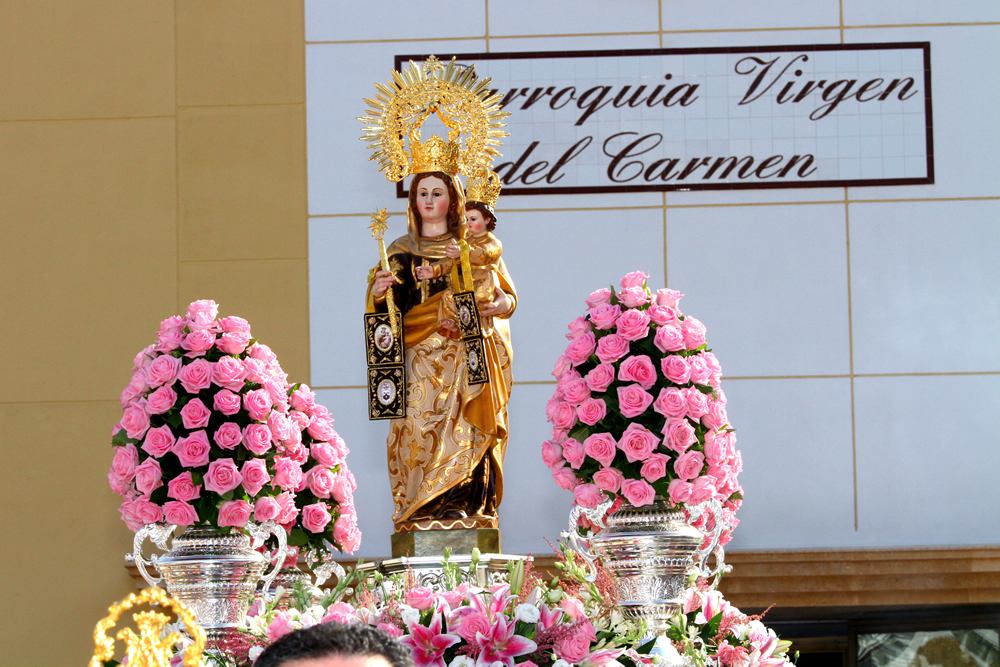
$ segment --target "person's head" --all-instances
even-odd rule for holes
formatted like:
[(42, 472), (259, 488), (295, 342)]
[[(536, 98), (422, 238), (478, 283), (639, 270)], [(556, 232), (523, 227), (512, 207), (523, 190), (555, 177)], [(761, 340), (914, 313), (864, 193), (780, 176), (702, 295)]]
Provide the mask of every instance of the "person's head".
[(442, 172), (427, 172), (414, 175), (409, 190), (409, 206), (415, 217), (418, 225), (424, 222), (432, 223), (446, 220), (449, 232), (455, 233), (463, 221), (463, 217), (459, 208), (460, 199), (451, 176)]
[(348, 623), (327, 622), (293, 632), (281, 638), (265, 649), (255, 663), (255, 667), (413, 667), (410, 650), (387, 633), (362, 623)]
[(467, 201), (465, 205), (466, 222), (469, 230), (474, 236), (480, 236), (488, 232), (492, 232), (496, 227), (496, 217), (483, 202), (473, 201)]

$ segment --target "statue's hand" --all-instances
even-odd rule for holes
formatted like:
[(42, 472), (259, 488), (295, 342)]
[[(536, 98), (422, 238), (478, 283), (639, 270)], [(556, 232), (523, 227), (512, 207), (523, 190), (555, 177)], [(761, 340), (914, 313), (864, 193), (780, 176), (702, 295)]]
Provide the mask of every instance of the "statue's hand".
[(383, 298), (391, 285), (398, 281), (392, 271), (381, 270), (375, 273), (375, 279), (373, 284), (372, 293), (375, 298)]
[(482, 304), (479, 308), (480, 314), (483, 317), (501, 316), (509, 314), (513, 307), (513, 303), (510, 297), (504, 291), (497, 287), (494, 293), (494, 300), (490, 302)]
[(458, 259), (461, 255), (461, 251), (460, 247), (455, 239), (452, 239), (445, 249), (446, 256), (452, 259)]
[(429, 266), (419, 266), (415, 268), (415, 275), (418, 280), (428, 280), (433, 278), (433, 267)]

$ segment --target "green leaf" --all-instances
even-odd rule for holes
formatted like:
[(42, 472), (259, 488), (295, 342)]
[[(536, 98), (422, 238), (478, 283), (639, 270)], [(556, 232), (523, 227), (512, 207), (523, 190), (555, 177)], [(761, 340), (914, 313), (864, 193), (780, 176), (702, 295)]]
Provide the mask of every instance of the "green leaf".
[(706, 625), (702, 635), (705, 637), (714, 637), (717, 633), (722, 620), (723, 613), (721, 612), (712, 617)]
[(655, 637), (648, 642), (640, 646), (636, 649), (637, 653), (644, 655), (648, 655), (654, 646), (656, 641)]
[(179, 428), (182, 424), (182, 418), (178, 411), (174, 413), (166, 416), (165, 420), (171, 427), (175, 428)]
[(194, 470), (191, 471), (192, 481), (194, 485), (202, 484), (203, 480), (203, 474)]
[(229, 501), (233, 499), (235, 490), (231, 490), (221, 495), (221, 498), (225, 501)]
[(123, 428), (117, 431), (114, 435), (112, 439), (112, 445), (117, 447), (121, 447), (125, 446), (130, 443), (138, 442), (127, 437), (126, 430)]
[(301, 528), (295, 527), (287, 539), (288, 546), (305, 546), (309, 541), (309, 536)]

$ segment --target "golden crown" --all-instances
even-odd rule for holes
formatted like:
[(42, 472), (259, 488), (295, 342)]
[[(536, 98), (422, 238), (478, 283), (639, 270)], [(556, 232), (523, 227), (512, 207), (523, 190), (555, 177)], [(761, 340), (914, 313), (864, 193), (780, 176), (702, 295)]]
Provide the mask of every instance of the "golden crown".
[[(499, 156), (500, 137), (509, 136), (501, 128), (506, 125), (500, 121), (510, 114), (500, 109), (501, 96), (490, 91), (490, 79), (478, 79), (473, 68), (457, 65), (454, 58), (446, 65), (431, 55), (421, 66), (411, 61), (408, 67), (392, 72), (392, 79), (384, 85), (375, 83), (378, 93), (374, 99), (365, 101), (369, 106), (364, 117), (358, 118), (364, 125), (362, 139), (369, 142), (369, 148), (374, 151), (369, 159), (377, 161), (388, 180), (398, 182), (409, 174), (436, 171), (470, 176), (481, 173)], [(448, 140), (435, 136), (422, 143), (419, 129), (431, 115), (437, 115), (448, 128)], [(459, 139), (462, 134), (465, 138), (464, 149)], [(409, 139), (409, 150), (404, 142)]]
[(498, 175), (490, 169), (484, 174), (468, 181), (466, 188), (466, 200), (480, 202), (484, 204), (493, 212), (497, 201), (498, 200), (502, 184)]

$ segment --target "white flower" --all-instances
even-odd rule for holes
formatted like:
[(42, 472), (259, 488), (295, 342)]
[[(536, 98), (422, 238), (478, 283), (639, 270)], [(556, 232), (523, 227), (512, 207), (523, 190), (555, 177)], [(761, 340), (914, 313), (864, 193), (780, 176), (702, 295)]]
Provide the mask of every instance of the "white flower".
[(401, 618), (407, 627), (419, 622), (420, 616), (420, 611), (413, 608), (403, 606), (401, 613)]
[(449, 663), (448, 667), (474, 667), (476, 662), (469, 657), (465, 655), (458, 655)]
[(552, 667), (571, 667), (570, 663), (560, 658), (555, 660)]
[(669, 640), (664, 636), (658, 637), (650, 654), (656, 657), (660, 665), (665, 665), (679, 666), (683, 659), (680, 654)]
[(514, 615), (515, 619), (526, 623), (534, 623), (538, 621), (540, 617), (540, 613), (539, 608), (532, 604), (525, 603), (516, 606), (514, 610)]
[(258, 646), (254, 646), (249, 649), (248, 658), (252, 661), (256, 661), (256, 660), (264, 650), (264, 647)]

